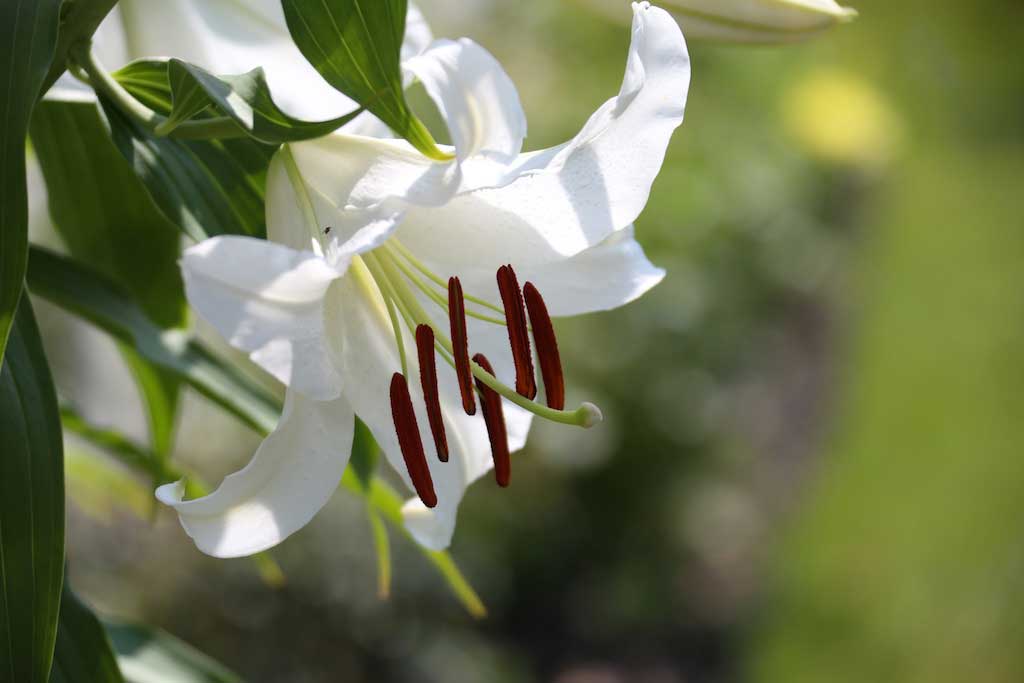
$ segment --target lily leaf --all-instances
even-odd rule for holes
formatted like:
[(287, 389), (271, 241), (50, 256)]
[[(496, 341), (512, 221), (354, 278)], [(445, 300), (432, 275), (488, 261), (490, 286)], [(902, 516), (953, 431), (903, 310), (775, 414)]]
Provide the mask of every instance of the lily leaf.
[(25, 157), (25, 143), (31, 113), (53, 58), (58, 32), (58, 17), (61, 0), (33, 0), (0, 3), (0, 94), (0, 195), (0, 362), (3, 356), (23, 287), (28, 247), (28, 214)]
[[(112, 278), (131, 291), (150, 318), (165, 329), (180, 326), (186, 322), (188, 312), (178, 265), (180, 234), (151, 201), (148, 192), (110, 140), (97, 107), (90, 103), (43, 101), (33, 113), (30, 135), (46, 181), (50, 211), (54, 224), (71, 254)], [(144, 399), (154, 451), (162, 458), (168, 457), (173, 445), (173, 433), (178, 404), (179, 382), (148, 363), (129, 347), (122, 345), (122, 352)]]
[[(156, 136), (101, 98), (114, 143), (146, 187), (154, 202), (168, 219), (193, 240), (199, 241), (218, 234), (235, 234), (263, 237), (265, 233), (264, 196), (265, 174), (275, 147), (245, 137), (217, 140), (188, 140)], [(173, 108), (166, 61), (143, 60), (131, 63), (114, 74), (119, 83), (143, 104), (161, 114), (169, 114)]]
[(46, 683), (50, 671), (57, 629), (64, 561), (64, 493), (63, 450), (55, 392), (30, 302), (27, 298), (20, 303), (0, 377), (0, 587), (0, 680), (4, 683)]
[(38, 247), (32, 246), (28, 275), (28, 286), (33, 293), (85, 319), (122, 342), (131, 346), (140, 356), (184, 381), (261, 433), (268, 433), (276, 424), (280, 411), (280, 404), (274, 397), (239, 372), (220, 360), (202, 344), (191, 339), (181, 330), (164, 331), (149, 319), (127, 292), (104, 276), (73, 260)]
[(171, 681), (183, 683), (241, 683), (242, 679), (219, 663), (188, 644), (163, 631), (147, 626), (110, 621), (106, 621), (105, 626), (117, 655), (117, 659), (127, 683), (167, 683)]
[(197, 66), (172, 58), (167, 64), (167, 77), (173, 98), (173, 108), (166, 123), (160, 132), (165, 134), (207, 108), (230, 117), (253, 138), (268, 144), (277, 144), (321, 137), (344, 125), (363, 112), (361, 108), (337, 118), (319, 122), (309, 122), (291, 117), (279, 108), (274, 101), (261, 68), (239, 75), (216, 76)]
[(401, 69), (400, 53), (405, 29), (408, 0), (282, 0), (287, 26), (296, 45), (313, 67), (335, 88), (363, 106), (428, 157), (445, 161), (451, 157), (440, 150), (428, 130), (412, 112), (405, 99)]
[(101, 623), (89, 608), (65, 585), (61, 601), (59, 627), (52, 671), (49, 679), (51, 683), (124, 683), (123, 678), (106, 633)]

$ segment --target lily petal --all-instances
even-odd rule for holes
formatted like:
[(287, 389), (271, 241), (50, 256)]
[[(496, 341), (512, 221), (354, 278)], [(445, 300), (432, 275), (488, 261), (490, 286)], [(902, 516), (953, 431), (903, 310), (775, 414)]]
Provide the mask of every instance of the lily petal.
[(327, 402), (312, 401), (293, 391), (286, 393), (284, 409), (278, 426), (262, 443), (247, 467), (225, 478), (218, 490), (202, 498), (184, 501), (184, 481), (160, 486), (156, 492), (157, 499), (177, 510), (182, 526), (201, 551), (216, 557), (227, 558), (249, 555), (274, 546), (309, 522), (328, 500), (337, 487), (350, 456), (354, 429), (354, 414), (344, 399)]
[(185, 251), (181, 263), (187, 297), (193, 308), (235, 347), (250, 353), (250, 358), (284, 384), (313, 398), (324, 400), (336, 398), (340, 393), (339, 378), (331, 363), (323, 342), (323, 300), (328, 289), (345, 271), (331, 266), (310, 251), (298, 251), (282, 245), (246, 237), (222, 236), (207, 240)]
[[(632, 223), (646, 204), (652, 184), (660, 168), (672, 132), (683, 120), (690, 73), (686, 44), (676, 22), (666, 12), (643, 3), (634, 3), (633, 37), (624, 79), (619, 95), (603, 104), (573, 140), (557, 148), (522, 155), (508, 173), (513, 178), (507, 184), (461, 193), (440, 209), (414, 208), (405, 222), (430, 227), (424, 237), (435, 244), (455, 245), (474, 260), (489, 263), (556, 262), (585, 250)], [(464, 187), (476, 186), (467, 166)]]
[(464, 38), (457, 41), (437, 40), (424, 53), (405, 62), (402, 68), (421, 81), (447, 123), (459, 161), (478, 155), (508, 164), (520, 153), (527, 128), (526, 119), (514, 84), (493, 56), (473, 41)]

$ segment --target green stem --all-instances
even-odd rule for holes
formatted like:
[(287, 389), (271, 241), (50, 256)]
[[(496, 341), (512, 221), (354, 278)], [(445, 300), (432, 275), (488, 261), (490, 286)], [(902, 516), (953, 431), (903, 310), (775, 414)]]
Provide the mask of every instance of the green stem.
[(71, 49), (70, 53), (76, 64), (85, 71), (93, 88), (112, 102), (135, 122), (158, 137), (170, 137), (184, 139), (236, 138), (245, 136), (246, 132), (230, 117), (223, 116), (184, 122), (168, 131), (168, 118), (148, 108), (131, 95), (110, 73), (105, 70), (92, 51), (90, 43), (81, 43)]

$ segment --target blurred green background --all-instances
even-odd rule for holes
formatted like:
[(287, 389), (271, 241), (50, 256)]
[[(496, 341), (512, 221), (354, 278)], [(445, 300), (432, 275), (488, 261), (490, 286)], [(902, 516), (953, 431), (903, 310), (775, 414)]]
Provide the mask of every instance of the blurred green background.
[[(538, 425), (527, 450), (515, 457), (515, 486), (502, 492), (485, 478), (466, 497), (452, 552), (490, 609), (484, 621), (469, 618), (419, 553), (396, 537), (393, 596), (378, 600), (369, 526), (359, 501), (341, 492), (310, 525), (273, 552), (287, 577), (284, 587), (267, 586), (250, 561), (218, 561), (199, 554), (165, 511), (150, 523), (148, 496), (132, 489), (110, 504), (116, 480), (97, 482), (77, 444), (69, 443), (71, 577), (79, 592), (106, 614), (153, 622), (206, 651), (252, 681), (312, 683), (342, 681), (677, 683), (693, 681), (1024, 681), (1024, 219), (1024, 59), (1024, 5), (1016, 0), (947, 2), (862, 0), (860, 19), (801, 45), (734, 47), (692, 43), (693, 80), (686, 123), (677, 133), (637, 233), (651, 257), (670, 273), (663, 284), (627, 309), (558, 322), (572, 397), (601, 404), (607, 421), (589, 432)], [(621, 81), (630, 30), (576, 0), (460, 1), (420, 2), (437, 36), (471, 36), (494, 52), (519, 86), (530, 124), (529, 149), (568, 139)], [(61, 392), (94, 420), (142, 436), (146, 428), (129, 378), (114, 348), (98, 334), (47, 308), (44, 329)], [(182, 419), (177, 457), (217, 480), (246, 461), (258, 439), (193, 395)]]

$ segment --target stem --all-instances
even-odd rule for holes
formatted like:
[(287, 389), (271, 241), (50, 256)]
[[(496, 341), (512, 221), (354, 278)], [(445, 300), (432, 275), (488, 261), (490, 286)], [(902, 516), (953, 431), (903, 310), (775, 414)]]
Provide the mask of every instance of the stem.
[(69, 52), (77, 64), (86, 72), (95, 90), (110, 100), (124, 113), (136, 123), (158, 137), (170, 137), (182, 139), (236, 138), (246, 136), (247, 132), (231, 118), (223, 116), (184, 122), (171, 130), (166, 130), (168, 118), (148, 108), (131, 95), (100, 63), (91, 49), (91, 44), (87, 42), (76, 46)]

